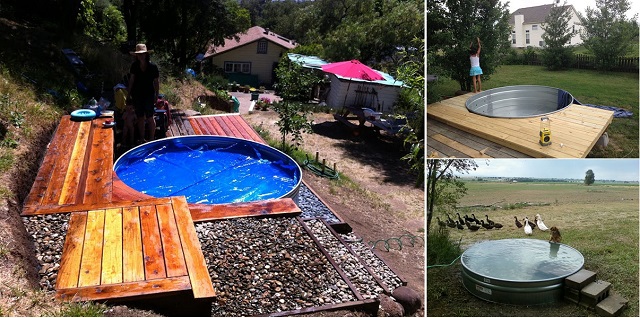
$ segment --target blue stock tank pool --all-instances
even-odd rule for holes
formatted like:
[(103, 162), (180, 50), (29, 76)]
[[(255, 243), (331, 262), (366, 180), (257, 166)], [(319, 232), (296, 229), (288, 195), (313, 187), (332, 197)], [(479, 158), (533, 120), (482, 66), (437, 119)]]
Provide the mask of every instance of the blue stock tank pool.
[(128, 186), (142, 193), (156, 197), (185, 196), (188, 203), (211, 204), (246, 202), (288, 197), (293, 199), (297, 195), (302, 177), (301, 168), (294, 160), (284, 153), (272, 147), (252, 141), (238, 138), (217, 136), (181, 136), (153, 141), (131, 149), (121, 156), (114, 164), (114, 170), (119, 178)]

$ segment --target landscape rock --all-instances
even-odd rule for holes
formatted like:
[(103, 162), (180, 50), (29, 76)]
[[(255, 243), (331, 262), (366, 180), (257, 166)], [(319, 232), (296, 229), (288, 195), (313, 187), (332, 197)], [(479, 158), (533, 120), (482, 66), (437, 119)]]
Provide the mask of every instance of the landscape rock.
[(383, 312), (384, 316), (396, 317), (400, 317), (404, 316), (405, 311), (403, 306), (397, 302), (396, 302), (391, 298), (383, 294), (379, 295), (380, 307)]
[(410, 288), (405, 286), (402, 286), (395, 289), (392, 293), (392, 297), (396, 299), (397, 302), (401, 304), (404, 308), (406, 315), (412, 315), (421, 307), (422, 303), (420, 296), (417, 292)]

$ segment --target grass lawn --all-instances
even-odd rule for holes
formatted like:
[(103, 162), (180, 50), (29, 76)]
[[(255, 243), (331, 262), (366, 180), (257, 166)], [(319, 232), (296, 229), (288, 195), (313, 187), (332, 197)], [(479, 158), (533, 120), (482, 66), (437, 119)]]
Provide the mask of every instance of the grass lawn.
[[(609, 146), (604, 149), (593, 149), (587, 157), (622, 158), (637, 158), (639, 149), (639, 118), (638, 114), (639, 106), (639, 81), (638, 74), (617, 72), (601, 73), (597, 71), (573, 69), (565, 71), (548, 71), (544, 66), (510, 65), (499, 66), (496, 73), (491, 75), (489, 79), (483, 81), (483, 89), (487, 90), (493, 88), (512, 85), (542, 85), (560, 88), (569, 92), (578, 100), (583, 103), (611, 106), (627, 109), (633, 112), (633, 118), (614, 118), (612, 123), (607, 130), (610, 138)], [(444, 96), (452, 96), (460, 88), (456, 81), (442, 78), (436, 86), (433, 93)]]
[[(598, 185), (586, 186), (574, 183), (523, 183), (467, 182), (468, 194), (459, 201), (461, 206), (492, 204), (502, 200), (498, 205), (507, 207), (519, 202), (545, 203), (549, 205), (509, 209), (496, 207), (483, 209), (465, 210), (449, 212), (454, 219), (458, 211), (461, 215), (474, 213), (479, 219), (487, 213), (491, 219), (504, 225), (500, 230), (481, 230), (474, 232), (467, 230), (448, 229), (450, 240), (459, 244), (463, 250), (479, 241), (512, 238), (528, 238), (549, 240), (549, 232), (542, 232), (536, 229), (532, 236), (525, 236), (524, 231), (515, 226), (513, 217), (533, 219), (536, 213), (540, 213), (548, 227), (555, 226), (560, 229), (564, 243), (575, 248), (582, 253), (585, 259), (584, 268), (597, 272), (597, 278), (612, 283), (612, 290), (629, 300), (628, 308), (623, 311), (622, 316), (638, 317), (639, 282), (638, 277), (638, 233), (639, 212), (638, 201), (638, 185)], [(472, 296), (462, 285), (459, 259), (452, 266), (427, 268), (427, 316), (592, 316), (596, 314), (567, 301), (541, 306), (518, 306), (490, 303)], [(444, 212), (436, 211), (432, 225), (432, 232), (438, 228), (435, 216), (446, 219)], [(427, 258), (428, 266), (433, 265)]]

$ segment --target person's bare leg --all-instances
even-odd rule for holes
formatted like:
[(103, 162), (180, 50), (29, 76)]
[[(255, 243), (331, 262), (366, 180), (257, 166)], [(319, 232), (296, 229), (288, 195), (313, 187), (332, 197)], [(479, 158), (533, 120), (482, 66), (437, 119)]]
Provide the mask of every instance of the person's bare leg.
[(476, 76), (472, 76), (473, 85), (474, 89), (474, 93), (477, 93), (477, 89)]
[(140, 141), (144, 141), (145, 137), (145, 121), (144, 117), (140, 116), (142, 117), (137, 118), (136, 122), (136, 126), (138, 134), (138, 140)]
[(477, 75), (477, 79), (479, 88), (479, 92), (483, 91), (482, 90), (482, 88), (481, 75)]
[(155, 138), (155, 133), (156, 127), (155, 120), (153, 116), (146, 118), (147, 126), (147, 131), (149, 136), (149, 140), (154, 140)]

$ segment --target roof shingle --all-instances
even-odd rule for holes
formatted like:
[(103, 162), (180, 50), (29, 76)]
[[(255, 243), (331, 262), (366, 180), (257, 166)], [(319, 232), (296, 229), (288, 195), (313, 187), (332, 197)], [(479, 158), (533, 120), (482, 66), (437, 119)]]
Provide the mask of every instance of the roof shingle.
[(223, 53), (228, 51), (262, 39), (268, 40), (287, 49), (291, 49), (297, 46), (295, 41), (288, 39), (265, 29), (259, 26), (253, 26), (244, 33), (236, 34), (239, 38), (237, 41), (233, 38), (229, 39), (225, 39), (225, 44), (218, 46), (210, 46), (205, 55), (204, 58)]

